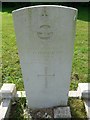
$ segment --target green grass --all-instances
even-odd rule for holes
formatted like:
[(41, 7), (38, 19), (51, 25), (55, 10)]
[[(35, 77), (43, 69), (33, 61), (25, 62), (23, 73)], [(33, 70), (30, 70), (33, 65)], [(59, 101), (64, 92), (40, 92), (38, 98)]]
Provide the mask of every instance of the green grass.
[(76, 118), (76, 119), (77, 120), (77, 118), (82, 118), (84, 119), (82, 120), (86, 120), (87, 117), (86, 114), (84, 106), (84, 104), (83, 100), (76, 98), (69, 98), (69, 102), (68, 102), (70, 107), (72, 118)]
[(15, 83), (17, 87), (17, 90), (23, 90), (23, 83), (22, 76), (21, 72), (19, 59), (18, 54), (16, 43), (14, 28), (13, 24), (12, 15), (11, 13), (3, 12), (2, 15), (3, 19), (2, 20), (2, 27), (3, 25), (2, 30), (2, 48), (3, 46), (2, 51), (2, 57), (3, 65), (2, 69), (3, 73), (3, 82), (8, 82)]
[(2, 15), (0, 13), (0, 87), (1, 89), (2, 81)]
[[(2, 62), (3, 60), (2, 67), (2, 77), (3, 83), (15, 83), (17, 88), (17, 90), (24, 90), (24, 88), (22, 76), (21, 71), (20, 64), (17, 47), (16, 42), (15, 34), (14, 29), (12, 15), (10, 11), (12, 9), (7, 8), (3, 8), (3, 12), (1, 13), (0, 14), (2, 14)], [(83, 82), (90, 82), (88, 79), (88, 22), (87, 15), (88, 17), (87, 7), (79, 7), (78, 19), (77, 22), (76, 35), (75, 42), (74, 53), (72, 69), (71, 79), (70, 90), (76, 90), (78, 85), (78, 83)], [(85, 118), (86, 117), (84, 109), (82, 108), (83, 106), (83, 102), (79, 100), (74, 100), (70, 99), (71, 103), (71, 107), (73, 116), (79, 117), (82, 116)], [(23, 115), (22, 111), (18, 113), (21, 117), (21, 118), (23, 117), (22, 113)], [(19, 109), (20, 107), (21, 106), (17, 107)], [(22, 109), (21, 107), (20, 111)], [(76, 109), (75, 107), (76, 105)], [(17, 115), (17, 112), (16, 113)]]
[[(70, 88), (75, 90), (77, 87), (78, 83), (82, 82), (90, 82), (90, 81), (88, 81), (88, 23), (86, 21), (78, 20), (77, 21), (76, 37), (75, 44), (74, 55), (72, 69), (72, 75), (71, 84)], [(77, 78), (76, 76), (78, 76), (78, 80)]]
[[(12, 120), (12, 119), (19, 120), (26, 120), (24, 119), (29, 120), (27, 119), (28, 117), (28, 112), (26, 104), (26, 99), (24, 98), (22, 98), (14, 102), (12, 102), (10, 116), (9, 114), (9, 119)], [(26, 112), (25, 113), (25, 111), (26, 111)]]

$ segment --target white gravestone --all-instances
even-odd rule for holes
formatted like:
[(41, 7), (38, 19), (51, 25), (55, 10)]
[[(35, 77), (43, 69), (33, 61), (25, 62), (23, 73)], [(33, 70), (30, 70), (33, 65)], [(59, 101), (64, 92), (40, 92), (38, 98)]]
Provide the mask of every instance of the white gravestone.
[(35, 6), (22, 8), (17, 10), (13, 11), (14, 24), (15, 28), (17, 43), (19, 52), (20, 60), (24, 82), (25, 89), (29, 107), (34, 109), (35, 108), (44, 108), (56, 106), (67, 106), (69, 88), (70, 84), (70, 77), (72, 65), (72, 61), (74, 45), (75, 31), (76, 18), (77, 14), (77, 9), (76, 9), (69, 7), (53, 5), (42, 5), (40, 6)]

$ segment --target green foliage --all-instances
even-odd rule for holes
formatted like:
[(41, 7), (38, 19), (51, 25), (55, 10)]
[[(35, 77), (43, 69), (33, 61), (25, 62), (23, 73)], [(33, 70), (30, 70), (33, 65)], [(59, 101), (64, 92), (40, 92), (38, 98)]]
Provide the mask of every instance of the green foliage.
[(83, 118), (83, 120), (86, 120), (87, 117), (84, 106), (84, 102), (80, 99), (76, 98), (69, 98), (69, 104), (71, 111), (72, 117), (78, 119)]
[[(12, 120), (10, 119), (17, 120), (27, 120), (28, 119), (28, 115), (25, 111), (27, 110), (26, 105), (26, 99), (24, 98), (22, 98), (14, 102), (12, 102), (10, 116), (9, 114), (9, 119)], [(27, 114), (27, 115), (26, 116), (26, 114)]]

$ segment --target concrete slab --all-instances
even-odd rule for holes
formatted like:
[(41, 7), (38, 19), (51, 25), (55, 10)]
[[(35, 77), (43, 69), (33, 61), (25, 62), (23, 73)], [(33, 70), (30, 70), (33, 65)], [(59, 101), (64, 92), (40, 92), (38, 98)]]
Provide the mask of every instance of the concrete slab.
[(15, 96), (17, 98), (26, 97), (26, 92), (24, 91), (17, 91), (17, 92)]
[(1, 102), (0, 109), (0, 120), (4, 120), (2, 119), (7, 118), (9, 117), (9, 115), (11, 104), (11, 99), (5, 99)]
[(69, 92), (68, 96), (71, 97), (77, 97), (75, 98), (79, 97), (79, 95), (78, 91), (69, 91)]
[(1, 95), (0, 95), (2, 99), (5, 98), (11, 98), (15, 97), (16, 93), (16, 88), (15, 84), (11, 84), (10, 82), (10, 84), (6, 83), (4, 84), (3, 85), (0, 91)]
[(57, 107), (59, 108), (55, 108), (54, 111), (54, 118), (71, 118), (70, 107)]
[(79, 82), (77, 91), (78, 93), (80, 98), (89, 99), (90, 99), (90, 83), (80, 83)]

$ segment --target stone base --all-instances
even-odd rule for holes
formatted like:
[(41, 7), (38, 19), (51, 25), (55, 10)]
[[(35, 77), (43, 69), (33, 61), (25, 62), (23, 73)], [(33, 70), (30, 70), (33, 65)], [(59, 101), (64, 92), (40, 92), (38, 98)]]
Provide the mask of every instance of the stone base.
[(15, 97), (16, 93), (16, 88), (15, 84), (7, 83), (3, 84), (3, 85), (0, 91), (0, 95), (2, 99), (9, 98), (11, 99)]
[(48, 119), (53, 118), (51, 119), (64, 118), (71, 118), (70, 107), (66, 106), (68, 107), (57, 107), (49, 108), (37, 109), (35, 110), (29, 109), (30, 117), (31, 115), (32, 120), (41, 119), (46, 119), (47, 118)]
[(54, 118), (71, 118), (70, 107), (57, 107), (59, 108), (55, 108), (54, 111)]

